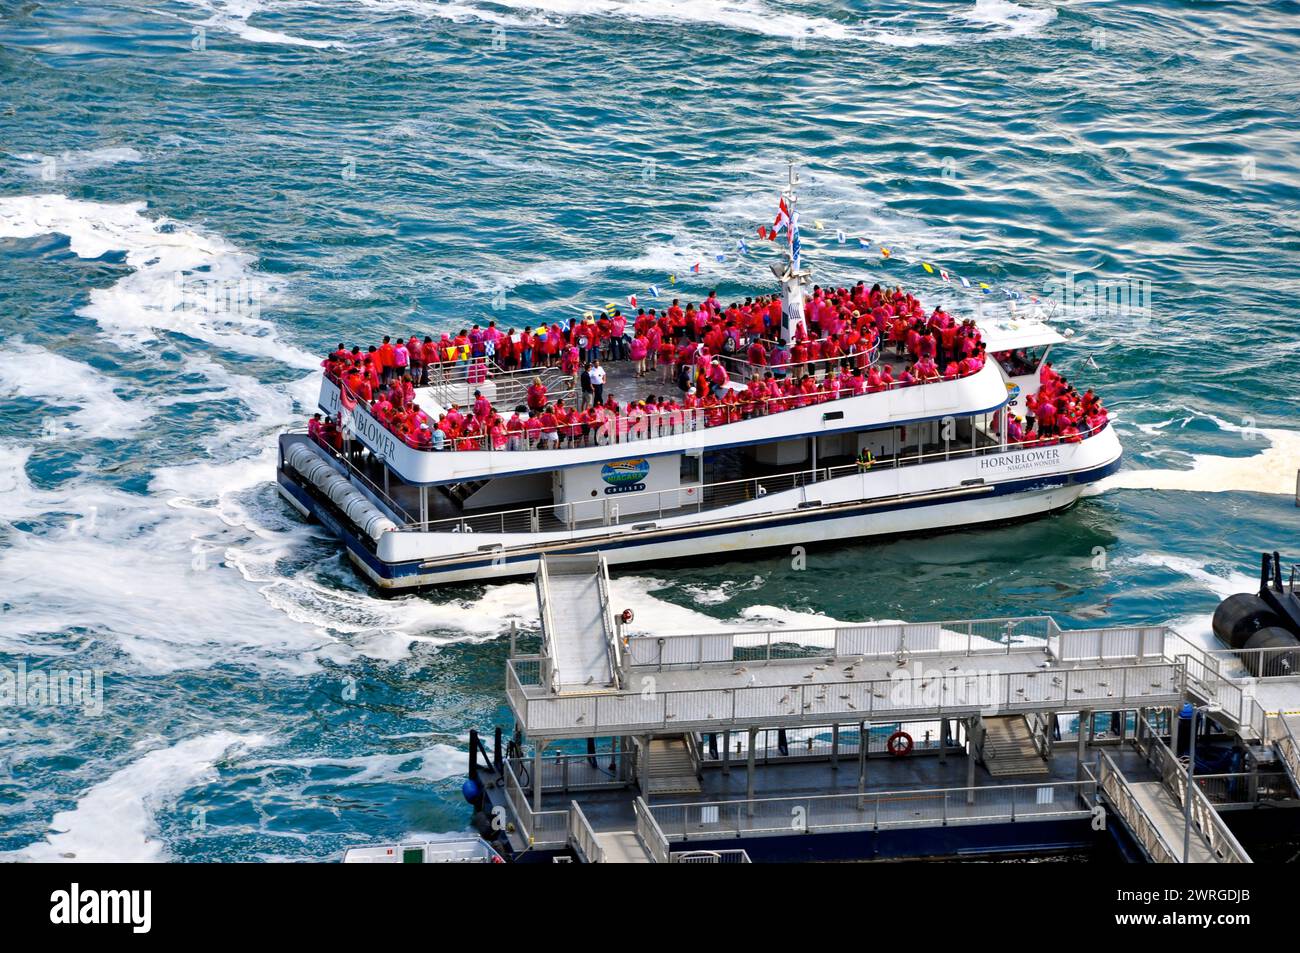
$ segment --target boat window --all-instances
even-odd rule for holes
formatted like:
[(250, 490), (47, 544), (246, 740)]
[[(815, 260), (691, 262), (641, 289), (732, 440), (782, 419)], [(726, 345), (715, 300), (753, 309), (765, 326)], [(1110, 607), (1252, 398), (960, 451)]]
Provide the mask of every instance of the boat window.
[(1045, 356), (1050, 345), (1041, 345), (1036, 347), (1014, 349), (993, 353), (994, 357), (1008, 376), (1021, 376), (1035, 373)]
[(424, 847), (415, 847), (413, 848), (403, 848), (402, 853), (402, 863), (407, 864), (420, 864), (424, 862)]
[(690, 483), (696, 483), (700, 481), (699, 465), (700, 461), (699, 457), (684, 453), (681, 459), (680, 476), (680, 480), (683, 484)]

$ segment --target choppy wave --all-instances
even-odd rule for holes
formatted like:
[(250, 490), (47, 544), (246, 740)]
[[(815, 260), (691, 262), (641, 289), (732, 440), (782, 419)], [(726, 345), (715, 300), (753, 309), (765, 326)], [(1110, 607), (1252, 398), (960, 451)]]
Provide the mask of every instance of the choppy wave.
[[(34, 431), (44, 440), (90, 436), (107, 439), (119, 439), (138, 429), (154, 413), (154, 403), (149, 397), (137, 394), (125, 399), (116, 392), (136, 390), (128, 381), (113, 378), (88, 365), (41, 347), (14, 340), (5, 349), (6, 359), (0, 363), (0, 397), (12, 398), (21, 403)], [(50, 409), (71, 410), (72, 414), (53, 416), (38, 415), (31, 401), (37, 401)]]
[(7, 855), (8, 859), (48, 863), (66, 861), (85, 863), (127, 862), (158, 862), (169, 858), (167, 849), (157, 834), (154, 814), (192, 787), (215, 776), (216, 761), (233, 751), (259, 747), (268, 741), (262, 736), (219, 731), (151, 750), (84, 793), (73, 809), (55, 814), (51, 820), (51, 833), (42, 841)]
[(250, 271), (252, 257), (218, 236), (162, 217), (148, 217), (145, 202), (109, 203), (77, 199), (58, 194), (0, 197), (0, 238), (27, 238), (50, 234), (67, 235), (72, 251), (82, 258), (100, 258), (111, 253), (122, 253), (131, 272), (109, 288), (92, 291), (89, 304), (78, 313), (97, 322), (113, 341), (133, 347), (156, 339), (158, 331), (174, 331), (241, 353), (276, 359), (300, 367), (318, 367), (319, 360), (280, 341), (273, 323), (261, 317), (261, 309), (276, 300), (276, 290)]
[(137, 163), (144, 160), (144, 156), (136, 148), (119, 146), (65, 151), (60, 153), (42, 154), (30, 153), (12, 154), (13, 159), (19, 163), (24, 174), (37, 178), (58, 178), (68, 174), (75, 175), (88, 171), (110, 167), (122, 163)]
[(302, 37), (253, 25), (249, 22), (251, 18), (275, 10), (274, 5), (263, 0), (183, 0), (212, 14), (199, 25), (209, 29), (228, 32), (252, 43), (306, 48), (319, 50), (334, 49), (346, 49), (346, 43), (336, 39), (321, 40)]

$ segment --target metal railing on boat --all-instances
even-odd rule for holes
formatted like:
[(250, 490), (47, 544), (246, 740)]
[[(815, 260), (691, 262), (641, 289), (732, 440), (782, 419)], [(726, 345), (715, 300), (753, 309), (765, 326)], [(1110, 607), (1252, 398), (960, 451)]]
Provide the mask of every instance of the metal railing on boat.
[[(399, 527), (399, 531), (438, 532), (524, 533), (572, 530), (596, 526), (647, 525), (662, 519), (701, 513), (759, 499), (771, 494), (812, 487), (825, 481), (856, 475), (861, 476), (918, 465), (1006, 453), (1023, 448), (1019, 445), (998, 443), (974, 448), (951, 449), (921, 454), (906, 454), (875, 460), (871, 465), (845, 464), (734, 480), (691, 484), (672, 489), (637, 493), (635, 512), (623, 512), (616, 498), (603, 499), (599, 516), (578, 518), (592, 504), (584, 502), (553, 504), (471, 514), (410, 523)], [(992, 487), (982, 480), (951, 488), (951, 492), (982, 492)], [(919, 495), (911, 491), (872, 498), (870, 502), (882, 504)]]

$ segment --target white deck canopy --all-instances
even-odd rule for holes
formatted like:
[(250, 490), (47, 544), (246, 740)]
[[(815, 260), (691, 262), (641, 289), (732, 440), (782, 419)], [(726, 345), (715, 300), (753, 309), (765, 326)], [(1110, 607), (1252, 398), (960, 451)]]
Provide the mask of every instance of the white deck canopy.
[(979, 325), (987, 351), (991, 354), (1011, 350), (1029, 348), (1063, 343), (1066, 338), (1043, 321), (1035, 319), (1019, 318), (1011, 318), (995, 321), (982, 321)]

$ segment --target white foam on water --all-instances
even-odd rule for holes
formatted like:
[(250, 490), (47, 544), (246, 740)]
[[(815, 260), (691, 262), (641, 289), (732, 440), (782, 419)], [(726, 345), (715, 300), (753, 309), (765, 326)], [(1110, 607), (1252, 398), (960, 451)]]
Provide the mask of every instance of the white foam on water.
[(763, 576), (756, 575), (749, 580), (743, 581), (723, 580), (713, 585), (687, 585), (682, 587), (698, 605), (711, 606), (721, 605), (731, 601), (744, 592), (756, 591), (762, 588), (765, 583)]
[(1275, 428), (1248, 427), (1231, 423), (1208, 413), (1189, 411), (1191, 418), (1178, 418), (1138, 428), (1150, 436), (1157, 436), (1180, 419), (1183, 427), (1194, 416), (1211, 420), (1223, 431), (1239, 434), (1253, 445), (1266, 441), (1267, 446), (1258, 453), (1239, 457), (1185, 452), (1192, 458), (1188, 469), (1123, 469), (1087, 489), (1083, 495), (1091, 496), (1117, 489), (1136, 489), (1199, 492), (1250, 492), (1274, 495), (1293, 495), (1296, 490), (1297, 472), (1300, 468), (1300, 432)]
[(115, 379), (86, 364), (75, 361), (42, 347), (13, 340), (6, 344), (5, 360), (0, 363), (0, 397), (33, 399), (52, 407), (74, 410), (71, 415), (45, 417), (38, 426), (34, 418), (30, 430), (41, 433), (44, 440), (62, 439), (70, 436), (116, 439), (128, 435), (139, 428), (155, 411), (150, 399), (139, 397), (129, 400), (119, 397), (115, 391), (126, 388), (128, 382)]
[(1225, 576), (1213, 572), (1199, 562), (1191, 558), (1165, 554), (1143, 554), (1132, 557), (1129, 561), (1134, 564), (1163, 567), (1190, 578), (1222, 600), (1235, 593), (1255, 591), (1258, 587), (1258, 579), (1239, 572), (1231, 571)]
[(0, 556), (0, 576), (5, 577), (9, 610), (0, 615), (0, 650), (33, 657), (68, 651), (52, 634), (74, 632), (63, 640), (71, 644), (104, 639), (125, 655), (123, 663), (155, 674), (219, 664), (244, 664), (301, 674), (317, 670), (314, 652), (327, 639), (320, 629), (268, 614), (265, 599), (226, 564), (231, 548), (259, 547), (288, 557), (295, 534), (269, 541), (228, 529), (204, 512), (174, 509), (155, 498), (129, 494), (78, 478), (53, 491), (33, 490), (28, 482), (16, 483), (24, 498), (4, 503), (6, 519), (18, 515), (45, 522), (42, 532), (12, 532)]
[(241, 764), (241, 769), (294, 768), (303, 770), (308, 776), (306, 783), (317, 784), (329, 782), (311, 778), (313, 768), (332, 768), (352, 772), (338, 782), (350, 785), (378, 782), (406, 781), (433, 782), (456, 776), (464, 772), (468, 762), (468, 751), (441, 742), (419, 751), (402, 753), (385, 753), (355, 756), (323, 756), (261, 759)]
[[(945, 18), (937, 8), (932, 17), (938, 29), (921, 29), (893, 22), (882, 28), (865, 21), (855, 23), (792, 11), (789, 6), (753, 0), (493, 0), (489, 4), (464, 0), (358, 0), (362, 5), (388, 13), (401, 12), (462, 22), (476, 20), (506, 27), (563, 27), (569, 20), (582, 17), (721, 28), (760, 36), (820, 43), (872, 43), (899, 47), (940, 46), (998, 38), (1030, 37), (1056, 17), (1054, 11), (1020, 6), (1002, 0), (979, 0), (970, 16)], [(993, 30), (972, 30), (963, 24), (970, 23)]]
[(38, 178), (44, 177), (51, 168), (55, 175), (75, 174), (125, 163), (136, 163), (144, 161), (144, 156), (134, 147), (103, 147), (94, 149), (76, 150), (66, 150), (59, 154), (9, 153), (20, 164), (19, 169), (23, 174)]
[[(673, 589), (673, 584), (653, 577), (623, 576), (611, 580), (611, 603), (615, 614), (630, 607), (636, 617), (627, 630), (629, 635), (674, 634), (723, 631), (728, 629), (823, 628), (856, 624), (841, 621), (820, 613), (807, 612), (770, 605), (750, 606), (729, 619), (721, 619), (686, 606), (681, 606), (655, 595), (657, 591)], [(686, 586), (685, 590), (698, 605), (711, 604), (696, 598), (694, 587)]]
[[(0, 648), (36, 656), (68, 653), (68, 640), (49, 639), (50, 634), (84, 629), (78, 638), (107, 640), (146, 672), (166, 672), (229, 662), (298, 673), (316, 670), (323, 658), (345, 663), (359, 655), (402, 658), (414, 642), (498, 636), (505, 630), (512, 601), (532, 588), (492, 590), (477, 607), (466, 601), (440, 604), (417, 598), (384, 601), (361, 589), (334, 588), (315, 579), (316, 566), (302, 561), (322, 532), (286, 516), (278, 499), (257, 491), (273, 478), (276, 461), (275, 436), (314, 409), (319, 387), (318, 359), (278, 344), (273, 325), (260, 319), (206, 326), (190, 312), (168, 314), (171, 276), (201, 266), (231, 276), (249, 273), (253, 260), (220, 238), (177, 223), (147, 219), (140, 204), (111, 206), (47, 196), (0, 201), (0, 234), (27, 236), (56, 232), (69, 235), (75, 252), (88, 258), (124, 248), (135, 271), (86, 308), (111, 335), (125, 329), (130, 343), (152, 354), (154, 330), (170, 327), (236, 352), (270, 356), (315, 373), (276, 385), (232, 370), (197, 347), (181, 350), (187, 388), (166, 387), (157, 397), (119, 402), (109, 381), (37, 348), (25, 352), (37, 373), (8, 380), (8, 391), (17, 396), (44, 396), (81, 409), (75, 419), (95, 435), (110, 433), (158, 408), (179, 409), (213, 403), (237, 412), (235, 420), (214, 425), (197, 438), (191, 459), (154, 468), (147, 496), (105, 487), (87, 460), (83, 476), (48, 490), (34, 488), (26, 470), (34, 447), (10, 444), (0, 459), (0, 519), (43, 523), (39, 532), (14, 532), (0, 558), (16, 609), (0, 616)], [(339, 561), (337, 545), (329, 545), (326, 561)], [(77, 580), (76, 586), (49, 586), (58, 579)]]
[(233, 753), (265, 745), (265, 736), (218, 731), (152, 750), (86, 791), (72, 810), (55, 813), (45, 840), (6, 854), (0, 854), (1, 859), (40, 862), (159, 862), (169, 859), (165, 844), (157, 837), (156, 813), (194, 787), (216, 778), (216, 762)]
[(225, 31), (254, 43), (295, 46), (316, 49), (347, 49), (346, 43), (334, 40), (318, 40), (300, 37), (251, 25), (249, 19), (268, 10), (273, 5), (256, 0), (184, 0), (189, 3), (211, 13), (210, 17), (197, 25), (210, 29)]
[(959, 18), (972, 23), (996, 27), (1004, 27), (1007, 36), (1026, 36), (1035, 34), (1057, 18), (1056, 10), (1049, 7), (1023, 6), (1004, 0), (976, 0), (973, 8), (955, 15)]
[(131, 272), (108, 288), (91, 290), (88, 303), (76, 313), (96, 322), (115, 343), (131, 348), (156, 340), (159, 330), (184, 334), (242, 354), (271, 358), (302, 369), (319, 367), (319, 358), (279, 341), (274, 324), (262, 318), (259, 309), (277, 300), (277, 291), (252, 271), (253, 257), (217, 235), (161, 217), (149, 218), (145, 202), (104, 203), (71, 198), (58, 194), (0, 197), (0, 238), (28, 238), (51, 234), (67, 235), (73, 252), (84, 259), (96, 259), (113, 252), (124, 253)]

